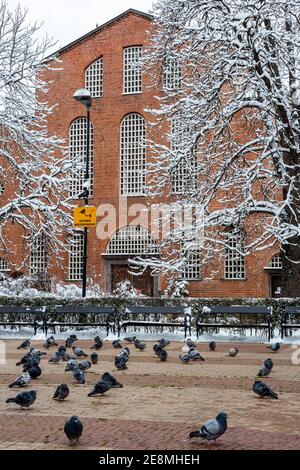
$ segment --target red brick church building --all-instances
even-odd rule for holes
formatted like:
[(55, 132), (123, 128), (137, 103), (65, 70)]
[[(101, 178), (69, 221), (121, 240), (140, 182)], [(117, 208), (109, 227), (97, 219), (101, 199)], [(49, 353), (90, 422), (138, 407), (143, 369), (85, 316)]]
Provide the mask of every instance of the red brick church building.
[[(144, 181), (143, 171), (148, 154), (148, 149), (139, 142), (146, 137), (149, 118), (145, 109), (158, 106), (155, 97), (162, 91), (150, 86), (149, 77), (138, 65), (149, 37), (148, 33), (152, 25), (152, 16), (139, 11), (129, 10), (62, 48), (58, 51), (59, 63), (56, 70), (48, 72), (47, 81), (51, 82), (48, 95), (49, 104), (57, 105), (55, 111), (49, 118), (49, 132), (65, 139), (69, 143), (70, 155), (86, 151), (86, 115), (84, 107), (73, 99), (74, 92), (80, 88), (88, 88), (93, 98), (91, 113), (91, 164), (92, 180), (90, 204), (97, 207), (98, 226), (89, 230), (88, 257), (88, 278), (97, 283), (107, 292), (113, 291), (117, 283), (128, 278), (139, 291), (156, 297), (166, 288), (166, 280), (161, 276), (152, 276), (147, 270), (142, 276), (132, 276), (128, 271), (128, 258), (141, 255), (150, 248), (155, 256), (155, 239), (150, 222), (141, 209), (149, 203), (143, 192)], [(223, 260), (201, 267), (201, 259), (196, 258), (191, 266), (187, 267), (184, 277), (189, 283), (188, 289), (191, 296), (200, 297), (280, 297), (280, 281), (281, 263), (278, 252), (266, 251), (243, 258), (226, 253)], [(30, 260), (29, 272), (33, 274), (47, 270), (61, 281), (79, 283), (82, 275), (82, 259), (83, 237), (79, 230), (69, 253), (64, 254), (63, 266), (59, 267), (46, 258), (42, 244), (33, 250)], [(100, 233), (104, 229), (106, 212), (115, 210), (116, 227), (105, 240)], [(75, 200), (82, 187), (82, 178), (71, 182), (71, 190)], [(16, 243), (18, 250), (17, 256), (22, 259), (22, 243)], [(2, 271), (9, 271), (9, 266), (2, 260)], [(138, 64), (133, 69), (132, 63)]]

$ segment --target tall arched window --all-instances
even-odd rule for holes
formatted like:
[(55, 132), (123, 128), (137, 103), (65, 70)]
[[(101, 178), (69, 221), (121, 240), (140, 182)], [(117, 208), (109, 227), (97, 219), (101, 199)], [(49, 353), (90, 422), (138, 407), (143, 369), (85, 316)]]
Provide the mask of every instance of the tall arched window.
[(107, 250), (107, 254), (116, 255), (130, 255), (157, 254), (159, 253), (159, 249), (155, 240), (151, 234), (145, 228), (138, 226), (128, 226), (119, 230), (111, 239), (108, 245)]
[(146, 140), (146, 126), (145, 119), (140, 115), (136, 113), (133, 113), (126, 116), (123, 120), (121, 126), (121, 180), (120, 184), (121, 188), (121, 194), (130, 196), (144, 194), (145, 190), (145, 175), (146, 153), (145, 138)]
[(102, 57), (92, 63), (85, 71), (85, 88), (89, 90), (92, 97), (94, 98), (103, 97), (103, 59)]
[(78, 232), (72, 236), (69, 240), (69, 280), (74, 281), (78, 281), (82, 280), (82, 265), (83, 257), (84, 237), (82, 232)]
[[(87, 129), (87, 118), (85, 117), (78, 118), (71, 124), (69, 132), (69, 145), (70, 157), (74, 162), (80, 162), (85, 164), (86, 160), (86, 153), (87, 145), (86, 147)], [(80, 171), (76, 170), (71, 176), (70, 181), (70, 196), (76, 198), (83, 190), (83, 184), (85, 181), (85, 170), (83, 169)], [(90, 175), (90, 196), (93, 196), (93, 127), (91, 122), (90, 124), (90, 146), (89, 159), (90, 163), (89, 167)]]
[(47, 270), (47, 245), (46, 240), (44, 236), (40, 235), (40, 236), (35, 237), (31, 245), (30, 258), (30, 274), (33, 275), (41, 273), (45, 273)]

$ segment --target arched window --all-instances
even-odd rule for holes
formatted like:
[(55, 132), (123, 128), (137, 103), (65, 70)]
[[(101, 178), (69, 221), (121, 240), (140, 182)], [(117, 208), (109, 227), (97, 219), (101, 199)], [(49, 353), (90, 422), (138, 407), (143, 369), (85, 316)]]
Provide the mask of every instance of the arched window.
[(140, 114), (133, 113), (126, 116), (123, 120), (121, 126), (121, 181), (120, 183), (121, 195), (139, 195), (144, 194), (145, 188), (145, 178), (146, 148), (145, 144), (146, 136), (146, 125), (145, 120)]
[(225, 279), (230, 280), (238, 280), (245, 279), (245, 256), (243, 255), (244, 247), (244, 234), (231, 231), (226, 234), (226, 238), (224, 268), (224, 275)]
[(91, 96), (94, 98), (103, 97), (103, 58), (101, 57), (90, 65), (85, 72), (85, 88), (90, 91)]
[(126, 226), (128, 227), (119, 230), (111, 239), (108, 245), (107, 250), (107, 254), (118, 255), (142, 255), (146, 254), (149, 255), (158, 254), (159, 250), (154, 238), (147, 230), (142, 227), (138, 226)]
[(78, 232), (71, 237), (69, 241), (69, 280), (74, 281), (82, 281), (82, 266), (83, 256), (84, 238), (82, 232)]
[(278, 254), (274, 256), (273, 257), (270, 261), (268, 265), (268, 268), (277, 269), (282, 269), (282, 259), (280, 254)]
[(142, 46), (132, 46), (124, 49), (124, 93), (127, 94), (139, 93), (142, 92), (142, 74), (141, 70)]
[(6, 272), (10, 271), (10, 269), (8, 263), (5, 259), (1, 258), (0, 259), (0, 272)]
[(164, 63), (163, 76), (163, 84), (166, 91), (170, 91), (178, 89), (182, 88), (181, 87), (181, 68), (178, 59), (175, 57), (167, 57)]
[[(87, 133), (87, 118), (85, 117), (78, 118), (71, 124), (69, 132), (69, 146), (70, 156), (73, 161), (85, 163), (86, 161), (86, 151), (87, 147), (86, 143)], [(85, 181), (85, 171), (84, 169), (80, 171), (75, 170), (70, 179), (70, 196), (76, 198), (83, 190), (83, 185)], [(93, 196), (93, 127), (90, 121), (90, 146), (89, 159), (90, 163), (89, 167), (90, 175), (90, 196)]]
[(47, 244), (46, 240), (44, 236), (41, 235), (34, 238), (31, 245), (30, 258), (30, 274), (33, 275), (41, 273), (45, 273), (47, 270)]

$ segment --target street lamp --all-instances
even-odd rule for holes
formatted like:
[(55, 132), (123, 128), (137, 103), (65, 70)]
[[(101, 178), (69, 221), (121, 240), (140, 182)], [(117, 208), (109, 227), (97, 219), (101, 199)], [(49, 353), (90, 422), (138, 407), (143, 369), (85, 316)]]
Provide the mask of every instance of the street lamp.
[[(86, 141), (86, 159), (85, 178), (85, 182), (83, 186), (83, 192), (77, 196), (80, 198), (84, 198), (86, 207), (88, 204), (90, 181), (89, 183), (90, 175), (89, 169), (90, 161), (89, 163), (90, 157), (90, 111), (92, 104), (92, 98), (90, 92), (86, 89), (78, 89), (73, 95), (74, 99), (83, 104), (87, 111), (87, 118)], [(88, 231), (87, 227), (84, 227), (84, 244), (83, 248), (82, 271), (82, 297), (85, 298), (86, 297), (87, 277), (87, 253)]]

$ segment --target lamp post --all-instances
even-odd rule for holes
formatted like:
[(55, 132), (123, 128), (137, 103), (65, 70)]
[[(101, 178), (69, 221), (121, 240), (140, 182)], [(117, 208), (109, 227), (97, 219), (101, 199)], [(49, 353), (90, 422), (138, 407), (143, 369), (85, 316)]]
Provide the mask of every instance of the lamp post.
[[(86, 207), (88, 203), (90, 183), (90, 173), (89, 169), (90, 163), (90, 111), (92, 104), (92, 98), (89, 91), (85, 89), (78, 89), (73, 95), (74, 99), (78, 101), (84, 105), (86, 109), (87, 113), (86, 145), (86, 159), (85, 178), (85, 182), (83, 186), (83, 192), (77, 196), (80, 198), (84, 198)], [(82, 271), (82, 297), (85, 298), (86, 297), (87, 277), (87, 252), (88, 234), (88, 230), (86, 226), (84, 229), (84, 244), (83, 248)]]

